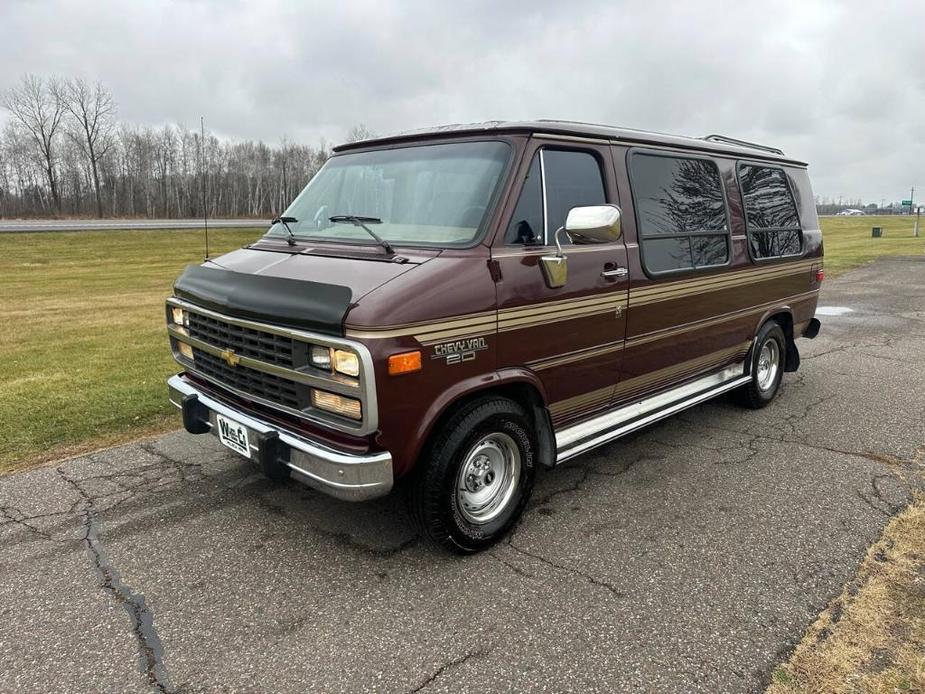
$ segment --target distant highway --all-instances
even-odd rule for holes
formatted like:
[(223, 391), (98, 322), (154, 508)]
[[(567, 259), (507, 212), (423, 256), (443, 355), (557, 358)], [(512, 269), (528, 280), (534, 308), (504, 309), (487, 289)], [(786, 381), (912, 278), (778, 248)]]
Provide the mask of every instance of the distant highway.
[[(141, 230), (174, 229), (202, 229), (203, 219), (170, 219), (150, 220), (146, 219), (64, 220), (0, 220), (0, 233), (52, 232), (57, 231)], [(209, 219), (209, 228), (266, 228), (269, 224), (269, 220), (242, 219)]]

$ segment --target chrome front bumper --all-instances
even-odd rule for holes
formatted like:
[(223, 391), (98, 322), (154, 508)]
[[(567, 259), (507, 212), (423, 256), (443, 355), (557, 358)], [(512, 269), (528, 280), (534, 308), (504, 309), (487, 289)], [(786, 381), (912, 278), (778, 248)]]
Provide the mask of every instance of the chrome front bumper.
[(388, 493), (393, 485), (392, 459), (388, 452), (360, 455), (340, 452), (291, 432), (269, 424), (232, 408), (204, 393), (192, 384), (177, 375), (168, 380), (170, 401), (184, 413), (184, 426), (193, 433), (211, 433), (217, 436), (216, 414), (220, 414), (248, 428), (248, 439), (259, 443), (250, 447), (259, 456), (267, 457), (267, 450), (259, 451), (260, 442), (272, 442), (272, 464), (284, 466), (300, 481), (331, 496), (346, 500), (357, 501), (379, 497)]

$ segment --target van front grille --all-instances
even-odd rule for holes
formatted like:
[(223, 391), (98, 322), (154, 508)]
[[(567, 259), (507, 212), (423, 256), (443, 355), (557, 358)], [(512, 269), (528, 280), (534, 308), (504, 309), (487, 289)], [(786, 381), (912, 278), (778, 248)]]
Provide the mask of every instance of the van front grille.
[(224, 360), (200, 349), (193, 347), (194, 370), (246, 395), (250, 395), (297, 410), (303, 410), (310, 405), (309, 388), (302, 384), (270, 374), (248, 368), (239, 364), (234, 367), (228, 366)]
[(240, 356), (248, 357), (279, 366), (292, 369), (304, 366), (307, 361), (307, 344), (296, 341), (289, 337), (231, 323), (191, 311), (188, 315), (190, 336), (223, 349), (231, 349)]
[[(377, 423), (375, 408), (368, 407), (370, 395), (375, 393), (368, 350), (360, 344), (281, 326), (224, 315), (172, 298), (167, 304), (166, 316), (172, 351), (177, 361), (194, 376), (198, 375), (242, 398), (253, 400), (255, 405), (278, 409), (344, 432), (366, 434), (376, 430)], [(354, 352), (360, 357), (360, 373), (355, 377), (335, 373), (333, 369), (315, 367), (309, 362), (312, 351), (318, 349), (322, 355), (337, 348)], [(362, 420), (347, 419), (331, 409), (326, 410), (313, 404), (311, 395), (315, 389), (360, 401)]]

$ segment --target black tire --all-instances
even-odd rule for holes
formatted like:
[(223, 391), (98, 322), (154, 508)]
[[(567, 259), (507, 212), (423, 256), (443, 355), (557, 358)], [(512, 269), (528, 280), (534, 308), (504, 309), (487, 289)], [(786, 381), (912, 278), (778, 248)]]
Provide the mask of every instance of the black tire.
[[(751, 380), (736, 391), (737, 398), (741, 405), (753, 409), (759, 409), (768, 405), (778, 393), (786, 364), (786, 337), (780, 325), (772, 320), (765, 323), (759, 331), (749, 357)], [(770, 353), (777, 352), (771, 358), (771, 362), (775, 361), (773, 375), (759, 366), (765, 357), (764, 351), (766, 347)]]
[[(410, 514), (424, 536), (438, 546), (458, 554), (468, 554), (486, 549), (504, 536), (516, 523), (528, 501), (534, 484), (536, 445), (530, 418), (524, 409), (514, 401), (499, 396), (485, 396), (464, 405), (442, 425), (413, 471), (406, 491)], [(492, 471), (485, 472), (483, 478), (464, 477), (474, 485), (482, 483), (481, 490), (487, 492), (494, 481), (506, 492), (498, 497), (498, 506), (489, 509), (484, 515), (497, 514), (489, 519), (474, 523), (470, 516), (476, 511), (461, 506), (458, 489), (462, 468), (471, 471), (476, 461), (488, 469), (487, 456), (478, 457), (480, 452), (487, 451), (492, 457), (492, 466), (505, 465), (513, 469), (515, 465), (512, 443), (519, 457), (519, 473), (490, 476)]]

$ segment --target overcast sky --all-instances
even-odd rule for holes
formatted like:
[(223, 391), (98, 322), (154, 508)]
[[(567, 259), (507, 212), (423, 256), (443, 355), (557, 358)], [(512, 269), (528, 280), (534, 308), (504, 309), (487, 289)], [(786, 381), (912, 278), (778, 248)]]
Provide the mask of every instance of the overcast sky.
[(496, 119), (562, 118), (697, 135), (715, 132), (771, 144), (808, 161), (817, 194), (888, 201), (908, 197), (910, 184), (919, 184), (925, 200), (925, 2), (716, 2), (709, 11), (707, 2), (529, 1), (380, 2), (263, 0), (253, 2), (120, 0), (112, 2), (0, 0), (0, 89), (12, 85), (24, 72), (81, 76), (104, 82), (115, 94), (121, 119), (140, 124), (182, 123), (194, 128), (202, 113), (211, 131), (230, 138), (290, 139), (307, 143), (342, 140), (349, 127), (362, 122), (379, 134), (438, 124)]

